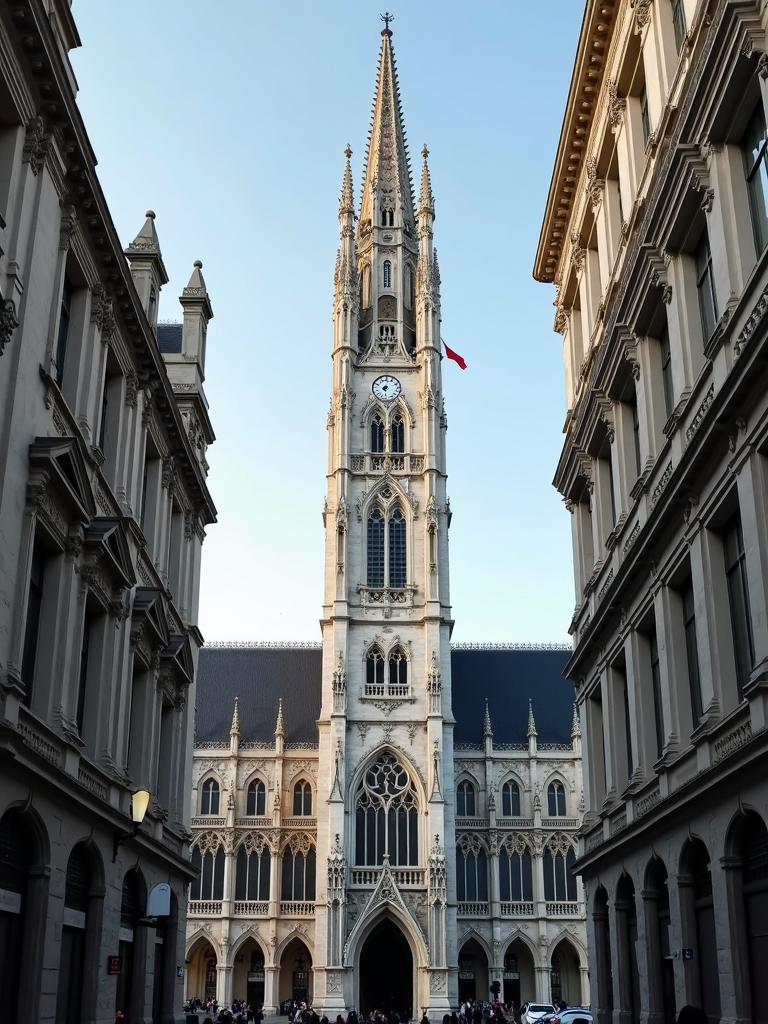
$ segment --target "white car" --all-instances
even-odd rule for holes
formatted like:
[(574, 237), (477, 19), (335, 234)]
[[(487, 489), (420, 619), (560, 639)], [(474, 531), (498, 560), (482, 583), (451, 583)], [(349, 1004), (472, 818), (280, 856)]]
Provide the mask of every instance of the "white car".
[(534, 1024), (546, 1017), (551, 1017), (555, 1016), (557, 1011), (553, 1005), (533, 1002), (524, 1003), (521, 1009), (521, 1020), (522, 1024)]
[(590, 1010), (576, 1007), (570, 1007), (560, 1011), (556, 1011), (556, 1016), (552, 1019), (551, 1024), (594, 1024), (594, 1019)]

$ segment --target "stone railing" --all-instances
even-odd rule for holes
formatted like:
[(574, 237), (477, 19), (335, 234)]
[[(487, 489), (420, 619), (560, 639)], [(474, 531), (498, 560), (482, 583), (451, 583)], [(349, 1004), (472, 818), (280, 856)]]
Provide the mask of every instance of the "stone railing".
[(548, 902), (546, 905), (546, 915), (549, 917), (578, 917), (582, 916), (582, 912), (579, 902)]
[(489, 820), (484, 818), (476, 817), (457, 817), (455, 823), (457, 828), (485, 828), (489, 827)]
[(269, 910), (269, 905), (268, 901), (236, 901), (234, 904), (234, 915), (238, 916), (261, 917), (268, 916)]
[(563, 828), (578, 827), (580, 823), (578, 818), (542, 817), (542, 827)]
[[(425, 869), (413, 868), (392, 868), (391, 873), (396, 883), (399, 888), (418, 887), (425, 887)], [(369, 868), (367, 869), (353, 869), (351, 873), (351, 882), (352, 886), (373, 888), (378, 883), (381, 872), (381, 868)]]
[(376, 453), (372, 454), (356, 453), (350, 456), (350, 468), (353, 473), (366, 472), (403, 472), (408, 465), (410, 472), (423, 472), (425, 460), (423, 455), (409, 455), (401, 453)]
[(194, 901), (189, 901), (187, 907), (187, 916), (221, 916), (222, 910), (222, 901), (210, 901), (196, 900)]
[(513, 817), (503, 817), (495, 819), (498, 828), (512, 828), (533, 827), (534, 823), (534, 819)]
[(202, 816), (191, 817), (191, 825), (194, 827), (222, 827), (226, 826), (226, 818), (222, 817)]
[(488, 903), (480, 902), (459, 902), (457, 908), (458, 916), (481, 917), (487, 917), (489, 914), (489, 907)]
[[(273, 818), (264, 816), (247, 816), (245, 817), (236, 818), (235, 824), (239, 827), (249, 827), (253, 828), (264, 827), (271, 827)], [(195, 823), (195, 819), (193, 819), (193, 824)]]
[(280, 820), (283, 827), (296, 827), (315, 828), (317, 824), (317, 819), (314, 817), (287, 817)]
[(285, 901), (280, 903), (280, 914), (283, 916), (314, 916), (315, 910), (315, 902)]
[(500, 904), (501, 914), (502, 917), (531, 917), (534, 913), (534, 906), (533, 902), (517, 901), (519, 902), (503, 902)]
[(364, 696), (369, 697), (392, 697), (407, 698), (410, 694), (409, 685), (395, 684), (365, 684)]

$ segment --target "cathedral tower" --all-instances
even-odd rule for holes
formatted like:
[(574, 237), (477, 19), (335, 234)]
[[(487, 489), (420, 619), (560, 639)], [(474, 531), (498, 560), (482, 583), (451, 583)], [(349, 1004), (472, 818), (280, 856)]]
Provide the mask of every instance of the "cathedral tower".
[(448, 948), (455, 950), (454, 870), (443, 854), (454, 842), (450, 665), (451, 610), (449, 600), (445, 439), (446, 426), (441, 383), (439, 270), (433, 244), (434, 205), (425, 146), (417, 205), (414, 199), (391, 36), (388, 21), (382, 39), (358, 224), (348, 148), (339, 209), (340, 239), (334, 282), (333, 391), (328, 419), (328, 487), (324, 518), (326, 530), (322, 706), (319, 724), (318, 871), (328, 870), (327, 882), (318, 876), (315, 953), (315, 1002), (330, 1015), (352, 1005), (367, 1010), (383, 1002), (389, 1008), (442, 1014), (448, 1008), (456, 977), (448, 969)]

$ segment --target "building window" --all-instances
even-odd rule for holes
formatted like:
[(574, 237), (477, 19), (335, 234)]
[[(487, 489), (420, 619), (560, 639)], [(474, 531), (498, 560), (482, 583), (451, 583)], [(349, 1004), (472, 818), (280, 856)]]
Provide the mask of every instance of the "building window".
[(687, 29), (684, 5), (683, 0), (672, 0), (672, 17), (676, 49), (677, 53), (679, 54), (687, 33)]
[(671, 353), (668, 327), (666, 320), (659, 339), (661, 359), (661, 363), (665, 410), (667, 420), (671, 416), (675, 406), (674, 397), (674, 388), (672, 374), (672, 368)]
[(264, 816), (266, 805), (266, 788), (264, 782), (260, 780), (253, 780), (248, 787), (246, 801), (246, 816)]
[(748, 188), (751, 214), (755, 244), (758, 255), (762, 252), (768, 242), (768, 165), (765, 115), (760, 102), (747, 127), (742, 142), (742, 149), (745, 165), (745, 172)]
[(64, 279), (59, 319), (55, 359), (56, 367), (56, 381), (60, 388), (63, 380), (64, 369), (71, 316), (71, 307), (73, 290), (69, 278), (65, 275)]
[(506, 781), (502, 787), (502, 817), (521, 817), (520, 791), (518, 784), (513, 781)]
[(298, 840), (294, 848), (288, 846), (283, 854), (282, 874), (281, 899), (289, 902), (315, 901), (316, 855), (314, 847), (308, 844), (304, 849)]
[(414, 785), (402, 765), (390, 754), (384, 753), (367, 769), (358, 788), (356, 807), (356, 863), (360, 866), (380, 866), (387, 854), (392, 865), (405, 866), (418, 865), (418, 803)]
[(269, 848), (259, 836), (259, 842), (252, 847), (244, 843), (240, 848), (237, 855), (235, 896), (235, 900), (242, 900), (265, 901), (269, 900), (270, 876), (270, 866), (271, 860)]
[(474, 786), (468, 781), (464, 780), (457, 786), (457, 792), (456, 813), (458, 817), (473, 817), (475, 814), (475, 791)]
[(190, 900), (223, 900), (224, 880), (225, 853), (222, 845), (215, 849), (211, 848), (201, 852), (198, 846), (194, 846), (191, 857), (192, 865), (198, 869), (199, 873), (196, 879), (192, 883), (190, 889)]
[(551, 817), (564, 817), (566, 813), (566, 804), (565, 791), (562, 782), (557, 780), (549, 784), (547, 793), (548, 799), (548, 815)]
[(647, 90), (644, 84), (639, 97), (641, 122), (642, 126), (643, 138), (644, 144), (647, 144), (651, 134), (650, 114), (649, 110)]
[(500, 901), (529, 901), (533, 900), (532, 883), (532, 864), (530, 850), (519, 838), (512, 843), (506, 843), (500, 848), (499, 859)]
[(25, 691), (23, 702), (26, 706), (30, 706), (32, 697), (39, 636), (43, 597), (43, 590), (46, 560), (46, 554), (38, 542), (34, 547), (30, 575), (21, 675)]
[(366, 661), (366, 684), (369, 686), (384, 686), (384, 658), (379, 646), (374, 646), (369, 650)]
[(487, 883), (487, 854), (476, 836), (463, 836), (456, 847), (457, 901), (462, 902), (487, 902), (488, 898)]
[(633, 441), (636, 464), (636, 472), (639, 477), (642, 470), (641, 454), (639, 416), (637, 396), (635, 392), (630, 401), (632, 419)]
[(577, 897), (576, 879), (572, 869), (575, 862), (575, 853), (572, 846), (565, 836), (555, 837), (551, 839), (544, 850), (543, 866), (545, 901), (575, 901)]
[(406, 584), (406, 521), (402, 511), (399, 507), (395, 507), (389, 518), (389, 586), (393, 588), (404, 588)]
[(367, 586), (372, 587), (384, 587), (384, 568), (385, 564), (384, 557), (384, 517), (382, 511), (375, 507), (368, 516), (367, 529)]
[(397, 647), (389, 654), (388, 660), (389, 668), (389, 683), (390, 687), (407, 687), (408, 683), (408, 660), (404, 652), (401, 648)]
[(82, 738), (83, 732), (89, 655), (93, 620), (92, 615), (86, 610), (83, 627), (78, 680), (78, 687), (76, 709), (76, 723), (79, 734)]
[(392, 265), (389, 260), (385, 260), (383, 264), (383, 287), (387, 289), (392, 288)]
[(372, 453), (384, 453), (384, 425), (382, 417), (378, 413), (373, 416), (370, 426), (370, 449)]
[(659, 654), (656, 630), (654, 629), (650, 635), (650, 651), (652, 687), (656, 741), (656, 752), (659, 759), (662, 755), (664, 740), (664, 729), (662, 697)]
[(739, 513), (736, 513), (726, 526), (723, 535), (726, 574), (736, 670), (738, 692), (740, 700), (754, 665), (755, 656), (742, 525)]
[(404, 421), (402, 416), (398, 414), (393, 419), (391, 427), (391, 451), (394, 453), (403, 453), (405, 450), (404, 436), (405, 438), (404, 427)]
[(309, 781), (299, 781), (294, 785), (293, 806), (293, 812), (294, 816), (312, 816), (312, 789)]
[(210, 778), (203, 782), (200, 815), (218, 815), (219, 811), (219, 804), (220, 790), (218, 782), (214, 779)]
[(716, 294), (712, 263), (712, 256), (707, 232), (705, 231), (696, 249), (697, 285), (700, 314), (703, 334), (705, 341), (709, 339), (714, 331), (718, 317)]
[(685, 583), (682, 593), (683, 615), (686, 649), (688, 678), (691, 701), (692, 721), (695, 729), (703, 715), (703, 711), (699, 667), (695, 613), (694, 598), (692, 580), (690, 579)]

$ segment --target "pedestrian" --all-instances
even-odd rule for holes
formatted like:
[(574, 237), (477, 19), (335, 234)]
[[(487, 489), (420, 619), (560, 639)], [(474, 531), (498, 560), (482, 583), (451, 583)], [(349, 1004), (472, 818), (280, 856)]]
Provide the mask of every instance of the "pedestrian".
[(707, 1024), (708, 1019), (704, 1010), (699, 1007), (691, 1005), (685, 1005), (680, 1011), (678, 1015), (677, 1024)]

